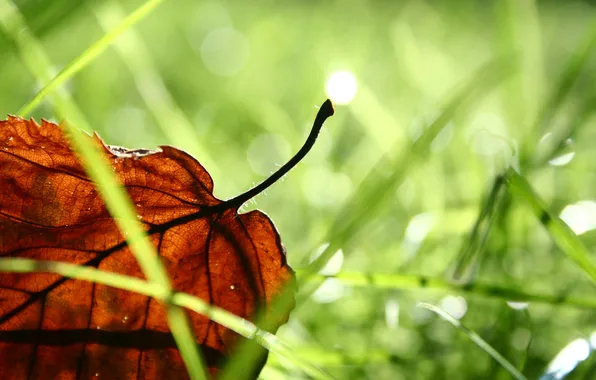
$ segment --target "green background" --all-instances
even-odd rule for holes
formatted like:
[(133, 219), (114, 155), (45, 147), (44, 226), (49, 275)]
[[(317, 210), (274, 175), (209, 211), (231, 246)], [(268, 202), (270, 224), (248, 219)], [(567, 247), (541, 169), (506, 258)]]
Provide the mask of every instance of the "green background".
[[(518, 196), (502, 189), (496, 199), (487, 199), (495, 179), (511, 165), (525, 177), (553, 215), (563, 215), (572, 227), (582, 224), (587, 231), (574, 239), (593, 251), (596, 245), (596, 203), (571, 204), (596, 199), (594, 106), (596, 55), (590, 54), (596, 39), (596, 9), (587, 2), (510, 0), (502, 1), (209, 1), (174, 0), (166, 1), (64, 85), (94, 128), (108, 144), (147, 149), (170, 144), (190, 151), (213, 175), (216, 195), (223, 200), (244, 192), (288, 160), (305, 140), (317, 108), (326, 99), (325, 83), (335, 71), (350, 71), (359, 83), (353, 102), (336, 106), (336, 115), (328, 120), (311, 154), (293, 171), (242, 210), (259, 208), (270, 216), (278, 227), (292, 267), (303, 268), (329, 240), (342, 251), (343, 260), (324, 273), (332, 276), (312, 297), (302, 296), (288, 324), (277, 334), (302, 358), (339, 378), (402, 379), (509, 378), (508, 373), (461, 331), (416, 304), (421, 301), (433, 303), (454, 314), (462, 312), (461, 323), (477, 333), (530, 379), (545, 374), (549, 362), (571, 341), (589, 338), (596, 330), (594, 286), (584, 268), (574, 263), (552, 239), (556, 232)], [(117, 2), (59, 0), (51, 1), (16, 1), (28, 24), (48, 52), (57, 73), (143, 2)], [(42, 87), (27, 70), (10, 39), (0, 32), (0, 115), (16, 114)], [(300, 378), (306, 375), (272, 354), (262, 378)], [(552, 302), (532, 302), (520, 311), (506, 303), (517, 290), (547, 298)], [(589, 356), (567, 378), (596, 378), (596, 361)], [(485, 202), (494, 213), (489, 233), (481, 222), (478, 236), (471, 233)], [(59, 122), (50, 104), (45, 102), (30, 115)], [(457, 262), (467, 270), (462, 280), (451, 282)], [(468, 260), (460, 255), (471, 243), (474, 247)], [(355, 280), (360, 273), (370, 277), (369, 285)], [(418, 281), (416, 275), (448, 282)], [(471, 284), (493, 285), (487, 292)]]

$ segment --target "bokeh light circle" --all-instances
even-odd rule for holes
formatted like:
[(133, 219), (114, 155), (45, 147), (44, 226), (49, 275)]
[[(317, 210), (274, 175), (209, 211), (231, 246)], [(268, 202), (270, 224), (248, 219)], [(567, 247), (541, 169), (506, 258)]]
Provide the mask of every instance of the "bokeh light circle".
[(354, 75), (348, 71), (337, 71), (330, 76), (326, 83), (326, 93), (327, 95), (333, 103), (341, 105), (350, 103), (354, 98), (358, 89), (357, 81)]

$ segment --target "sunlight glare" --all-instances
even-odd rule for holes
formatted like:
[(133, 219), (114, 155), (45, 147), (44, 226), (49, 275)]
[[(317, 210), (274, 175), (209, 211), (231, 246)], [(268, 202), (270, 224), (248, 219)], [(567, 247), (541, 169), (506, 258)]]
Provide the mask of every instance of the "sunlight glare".
[(391, 299), (386, 302), (385, 307), (385, 318), (387, 326), (391, 329), (397, 328), (399, 321), (399, 303), (395, 300)]
[(555, 166), (562, 166), (566, 165), (571, 162), (575, 155), (575, 152), (570, 152), (549, 160), (549, 164)]
[(332, 102), (339, 105), (344, 105), (349, 103), (352, 101), (356, 94), (358, 86), (355, 76), (349, 71), (337, 71), (330, 76), (326, 83), (326, 93)]
[(467, 303), (465, 299), (460, 296), (455, 296), (449, 295), (442, 298), (439, 303), (439, 306), (445, 311), (456, 319), (460, 319), (466, 314), (467, 310)]
[(576, 234), (580, 235), (591, 230), (596, 229), (596, 202), (592, 201), (581, 201), (567, 206), (561, 211), (560, 217)]
[[(586, 339), (578, 338), (570, 343), (559, 352), (549, 365), (546, 374), (549, 379), (562, 379), (575, 368), (578, 364), (586, 359), (590, 353), (590, 344)], [(545, 375), (543, 378), (547, 378)]]

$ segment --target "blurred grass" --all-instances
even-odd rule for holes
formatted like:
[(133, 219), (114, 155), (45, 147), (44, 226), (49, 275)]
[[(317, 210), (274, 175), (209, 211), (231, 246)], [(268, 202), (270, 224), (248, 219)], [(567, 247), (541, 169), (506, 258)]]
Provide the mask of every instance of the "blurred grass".
[[(438, 323), (414, 305), (421, 301), (437, 304), (450, 313), (464, 309), (463, 323), (514, 363), (525, 357), (524, 376), (537, 379), (557, 353), (578, 335), (589, 336), (595, 331), (593, 284), (589, 278), (596, 241), (596, 217), (588, 206), (571, 214), (568, 206), (596, 199), (594, 104), (593, 6), (586, 2), (479, 1), (435, 2), (414, 0), (400, 3), (357, 2), (329, 3), (262, 3), (178, 0), (161, 4), (158, 10), (135, 22), (134, 29), (116, 48), (104, 51), (64, 83), (62, 91), (79, 104), (89, 123), (109, 144), (148, 148), (168, 144), (187, 147), (213, 175), (218, 197), (231, 198), (263, 179), (300, 147), (324, 93), (325, 82), (336, 69), (353, 72), (360, 86), (352, 103), (337, 106), (309, 157), (287, 177), (245, 209), (260, 207), (275, 221), (294, 267), (306, 264), (317, 270), (326, 265), (325, 276), (305, 277), (299, 305), (279, 334), (295, 352), (310, 352), (309, 361), (339, 378), (485, 378), (495, 370), (493, 361), (443, 323)], [(139, 8), (144, 2), (39, 2), (25, 0), (16, 2), (58, 72), (105, 35), (111, 24), (97, 22), (103, 11), (121, 8), (112, 23)], [(0, 112), (15, 113), (48, 82), (31, 78), (9, 37), (0, 33)], [(495, 180), (511, 166), (519, 171), (532, 192), (505, 194), (496, 213), (484, 209)], [(467, 284), (454, 284), (441, 277), (455, 267), (461, 247), (473, 246), (474, 271)], [(469, 89), (489, 83), (474, 79), (473, 72), (496, 57), (494, 72), (510, 74), (493, 81), (494, 90), (474, 93)], [(301, 368), (272, 354), (264, 375), (301, 378)], [(531, 325), (500, 316), (519, 313), (506, 300), (527, 301)], [(30, 115), (58, 120), (63, 116), (45, 100)], [(556, 229), (540, 220), (539, 210), (523, 204), (537, 202), (556, 222)], [(464, 108), (440, 116), (458, 96), (469, 98)], [(482, 220), (477, 235), (471, 234), (478, 215), (493, 216), (488, 226)], [(570, 161), (562, 164), (550, 160), (572, 152)], [(322, 257), (320, 247), (328, 241), (332, 245)], [(507, 378), (501, 369), (492, 378)], [(163, 122), (174, 113), (175, 123)], [(411, 156), (413, 146), (424, 147)]]
[(433, 305), (426, 303), (419, 303), (418, 306), (429, 310), (435, 313), (458, 329), (465, 333), (478, 347), (484, 351), (494, 359), (514, 378), (518, 380), (525, 380), (526, 378), (513, 365), (476, 333), (462, 325), (460, 321), (443, 310)]
[(543, 200), (539, 198), (530, 186), (526, 179), (510, 168), (506, 175), (506, 180), (514, 196), (524, 200), (529, 205), (536, 217), (550, 233), (550, 235), (561, 251), (577, 264), (589, 277), (594, 284), (596, 284), (596, 263), (592, 253), (585, 246), (569, 226), (558, 217), (552, 214), (547, 208)]
[[(67, 130), (72, 146), (81, 154), (83, 167), (93, 181), (97, 183), (98, 190), (122, 233), (126, 238), (130, 249), (147, 279), (160, 287), (164, 294), (172, 293), (172, 289), (169, 277), (158, 256), (154, 246), (150, 242), (136, 218), (137, 214), (125, 190), (119, 186), (117, 178), (105, 160), (99, 148), (90, 137), (78, 129), (88, 130), (92, 129), (79, 109), (67, 93), (60, 91), (52, 96), (52, 101), (58, 115), (67, 121), (60, 125)], [(0, 0), (0, 22), (5, 33), (12, 38), (19, 51), (26, 66), (37, 79), (47, 83), (51, 77), (51, 64), (43, 48), (31, 33), (17, 7), (8, 0)], [(166, 311), (168, 324), (185, 364), (192, 379), (208, 379), (205, 364), (185, 312), (175, 305), (166, 303)]]

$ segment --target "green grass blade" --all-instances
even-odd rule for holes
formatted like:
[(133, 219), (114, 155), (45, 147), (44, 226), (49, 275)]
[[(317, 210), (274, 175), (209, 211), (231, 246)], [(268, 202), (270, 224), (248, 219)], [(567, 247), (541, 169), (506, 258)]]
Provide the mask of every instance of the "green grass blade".
[(19, 110), (18, 114), (23, 117), (27, 117), (40, 104), (44, 98), (57, 89), (65, 82), (85, 67), (101, 54), (115, 41), (118, 36), (131, 27), (139, 22), (165, 0), (148, 0), (128, 16), (117, 26), (111, 30), (58, 73), (55, 77), (44, 78), (41, 84), (46, 83), (44, 87), (35, 95), (33, 99), (26, 104)]
[[(129, 28), (115, 43), (114, 47), (128, 67), (140, 95), (164, 134), (173, 145), (188, 152), (195, 157), (200, 158), (201, 165), (208, 168), (211, 176), (216, 179), (218, 175), (216, 161), (208, 154), (209, 150), (197, 138), (195, 128), (176, 103), (163, 81), (143, 41), (133, 28)], [(121, 5), (114, 1), (107, 1), (99, 4), (93, 8), (95, 15), (103, 29), (107, 31), (111, 29), (116, 25), (121, 24), (125, 15)]]
[[(98, 190), (105, 202), (107, 207), (129, 244), (131, 250), (147, 278), (161, 286), (166, 293), (172, 291), (169, 278), (157, 255), (153, 246), (146, 238), (143, 230), (136, 218), (136, 212), (129, 199), (125, 190), (121, 187), (111, 169), (104, 161), (102, 154), (90, 138), (74, 126), (90, 131), (92, 128), (68, 94), (59, 90), (51, 99), (59, 116), (69, 121), (63, 125), (70, 132), (71, 142), (76, 150), (81, 153), (83, 166), (91, 179), (97, 184)], [(41, 45), (29, 31), (23, 18), (16, 7), (8, 0), (0, 0), (0, 23), (6, 34), (13, 39), (26, 66), (42, 83), (51, 76), (51, 63)], [(192, 378), (207, 379), (204, 365), (193, 333), (184, 315), (180, 312), (175, 311), (176, 306), (168, 306), (168, 322), (183, 359)]]
[(539, 132), (543, 130), (545, 125), (558, 109), (563, 102), (586, 65), (596, 45), (596, 22), (592, 22), (583, 36), (581, 41), (568, 60), (559, 79), (554, 91), (548, 99), (543, 108), (538, 118), (536, 127)]
[(537, 169), (547, 164), (551, 160), (567, 152), (569, 148), (568, 139), (574, 139), (585, 126), (589, 124), (589, 119), (594, 113), (596, 98), (590, 95), (587, 99), (583, 100), (579, 110), (574, 118), (564, 127), (552, 131), (552, 136), (541, 144), (546, 145), (545, 149), (538, 149), (534, 158), (532, 169)]
[(447, 281), (441, 278), (419, 275), (392, 273), (375, 273), (341, 272), (333, 276), (314, 275), (306, 278), (302, 272), (298, 270), (297, 275), (300, 283), (306, 283), (321, 284), (326, 278), (334, 278), (351, 287), (369, 287), (374, 289), (397, 290), (421, 290), (445, 292), (453, 292), (464, 295), (507, 301), (543, 303), (558, 306), (565, 306), (592, 310), (596, 309), (596, 297), (576, 296), (569, 296), (565, 294), (556, 294), (544, 293), (526, 290), (523, 286), (516, 287), (486, 283), (480, 281), (464, 284)]
[(497, 23), (499, 50), (503, 52), (515, 51), (519, 53), (513, 63), (517, 68), (516, 73), (504, 85), (502, 96), (503, 110), (510, 125), (528, 125), (535, 121), (544, 96), (544, 90), (546, 82), (544, 56), (543, 30), (541, 28), (538, 5), (533, 1), (521, 3), (516, 0), (505, 0), (495, 3)]
[(568, 60), (559, 78), (557, 85), (541, 109), (533, 128), (528, 135), (523, 143), (520, 160), (520, 164), (524, 166), (531, 163), (534, 158), (534, 149), (541, 133), (544, 133), (546, 127), (564, 102), (572, 87), (579, 77), (596, 45), (596, 22), (593, 21), (583, 36), (581, 41)]
[(523, 201), (528, 204), (537, 218), (550, 234), (555, 243), (563, 253), (577, 264), (588, 276), (596, 285), (596, 264), (591, 253), (567, 224), (566, 224), (557, 216), (552, 214), (548, 209), (545, 202), (539, 197), (525, 178), (512, 169), (509, 169), (506, 176), (506, 182), (513, 196)]
[(503, 176), (498, 176), (495, 180), (489, 195), (485, 198), (479, 215), (468, 238), (464, 243), (456, 261), (455, 267), (453, 275), (454, 279), (459, 280), (466, 276), (466, 281), (473, 281), (472, 270), (473, 264), (479, 260), (478, 256), (482, 253), (490, 232), (495, 217), (501, 208), (502, 200), (504, 195)]
[(212, 305), (195, 296), (185, 293), (164, 291), (163, 287), (153, 282), (147, 282), (138, 278), (107, 272), (91, 267), (82, 266), (56, 261), (46, 261), (21, 258), (0, 258), (0, 272), (25, 273), (40, 272), (55, 273), (62, 276), (101, 284), (148, 296), (163, 302), (186, 308), (209, 318), (213, 321), (263, 346), (272, 352), (285, 358), (313, 378), (327, 379), (331, 378), (317, 368), (298, 356), (282, 341), (273, 335), (258, 329), (254, 324), (223, 309)]
[(443, 310), (433, 305), (426, 303), (418, 303), (418, 307), (427, 309), (435, 313), (468, 336), (477, 346), (488, 354), (494, 359), (517, 380), (526, 380), (526, 377), (521, 373), (507, 360), (481, 337), (473, 331), (467, 328), (458, 320)]
[[(256, 365), (262, 357), (264, 352), (257, 344), (254, 340), (246, 340), (237, 347), (231, 356), (230, 360), (220, 375), (220, 379), (231, 379), (235, 380), (246, 379), (250, 379), (254, 371)], [(294, 294), (286, 288), (278, 295), (273, 299), (267, 311), (260, 310), (256, 320), (256, 324), (261, 331), (269, 331), (275, 326), (282, 315), (289, 313), (294, 303)], [(309, 374), (310, 376), (317, 379), (332, 379), (332, 377), (317, 367), (311, 366)]]

